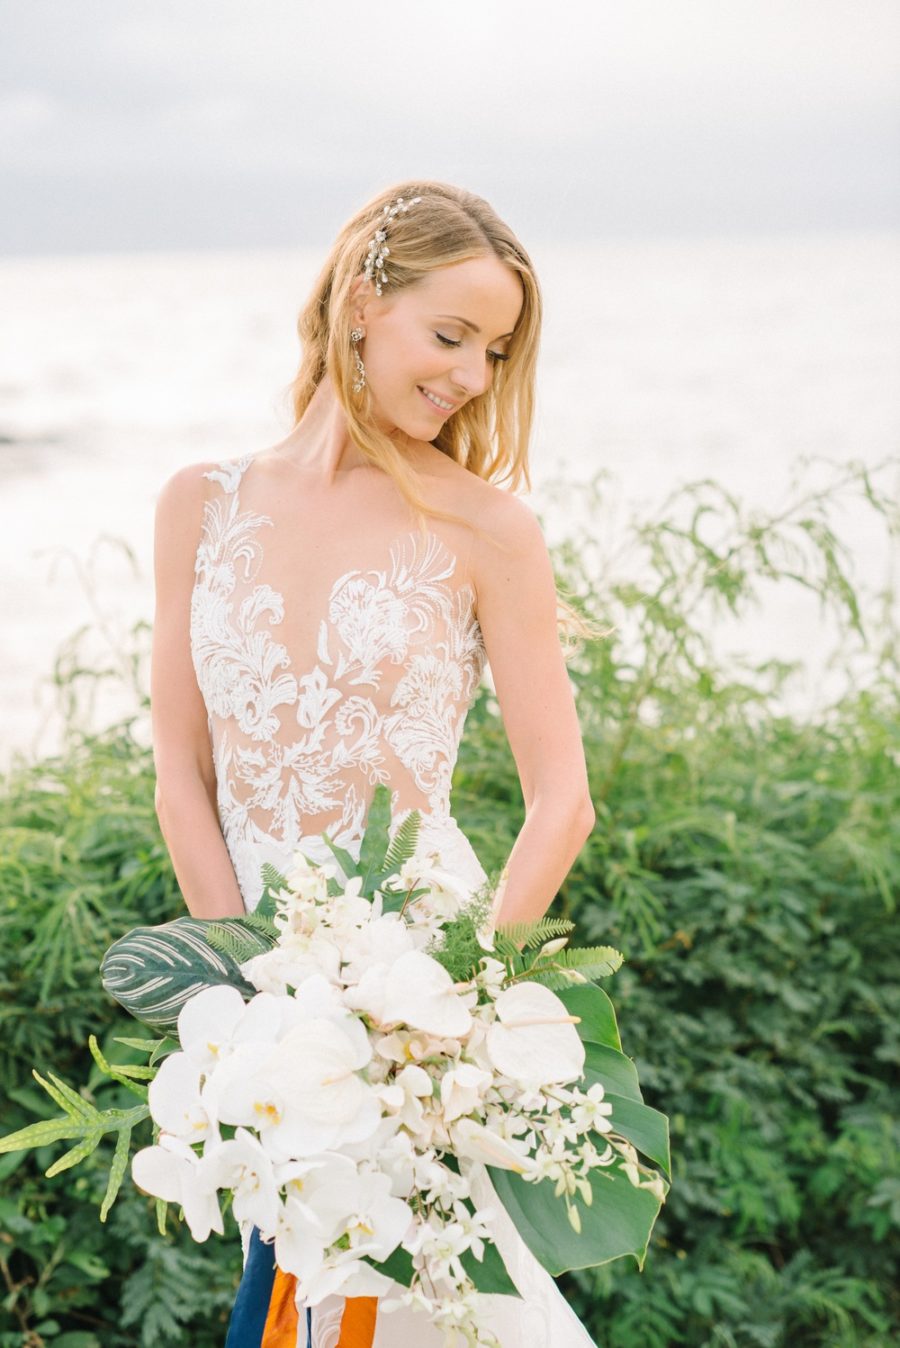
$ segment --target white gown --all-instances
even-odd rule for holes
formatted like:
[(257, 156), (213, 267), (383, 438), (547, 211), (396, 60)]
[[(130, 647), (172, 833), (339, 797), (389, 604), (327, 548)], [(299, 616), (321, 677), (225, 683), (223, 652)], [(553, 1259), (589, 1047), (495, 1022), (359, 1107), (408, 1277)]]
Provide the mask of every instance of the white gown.
[[(357, 857), (375, 784), (386, 783), (392, 798), (391, 834), (413, 808), (421, 812), (420, 844), (440, 849), (443, 863), (476, 888), (487, 878), (469, 841), (450, 813), (450, 786), (463, 726), (487, 658), (474, 606), (475, 592), (453, 543), (462, 527), (438, 520), (425, 538), (414, 528), (400, 531), (392, 512), (375, 512), (364, 530), (314, 530), (310, 524), (306, 547), (290, 504), (248, 454), (210, 469), (190, 610), (191, 655), (207, 713), (214, 760), (219, 820), (246, 909), (253, 910), (261, 895), (261, 865), (267, 860), (284, 872), (298, 846), (311, 860), (333, 861), (322, 832)], [(506, 1348), (593, 1348), (593, 1340), (516, 1232), (481, 1166), (476, 1173), (476, 1204), (498, 1210), (493, 1236), (522, 1298), (484, 1296), (484, 1319)], [(443, 1336), (420, 1312), (396, 1311), (378, 1314), (374, 1348), (441, 1348)], [(333, 1297), (313, 1310), (313, 1348), (333, 1348), (337, 1342), (343, 1298)], [(301, 1315), (297, 1348), (307, 1348), (305, 1318)], [(245, 1260), (250, 1228), (241, 1231)]]

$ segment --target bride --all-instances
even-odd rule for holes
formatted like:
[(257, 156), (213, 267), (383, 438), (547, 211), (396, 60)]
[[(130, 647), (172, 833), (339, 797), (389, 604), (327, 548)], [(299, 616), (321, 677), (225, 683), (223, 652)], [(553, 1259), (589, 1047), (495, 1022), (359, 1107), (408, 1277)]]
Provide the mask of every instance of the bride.
[[(579, 726), (560, 636), (558, 611), (577, 633), (589, 630), (557, 594), (549, 554), (536, 516), (514, 491), (529, 484), (528, 456), (542, 300), (532, 263), (510, 229), (481, 197), (439, 181), (399, 183), (370, 200), (341, 229), (299, 318), (302, 362), (292, 388), (294, 427), (282, 442), (235, 459), (188, 465), (169, 478), (158, 495), (155, 531), (155, 610), (151, 688), (157, 814), (187, 908), (199, 918), (240, 915), (257, 905), (265, 860), (285, 871), (298, 847), (313, 861), (331, 861), (323, 833), (358, 856), (369, 802), (379, 782), (392, 792), (392, 833), (412, 809), (421, 813), (420, 847), (432, 850), (474, 890), (487, 876), (450, 810), (450, 785), (463, 725), (487, 663), (522, 787), (526, 818), (510, 855), (495, 917), (500, 922), (535, 920), (545, 913), (595, 823)], [(226, 1347), (425, 1348), (444, 1339), (421, 1309), (381, 1310), (374, 1298), (333, 1296), (313, 1308), (295, 1307), (291, 1277), (274, 1267), (273, 1252), (255, 1229), (242, 1231), (244, 1264)], [(483, 1296), (484, 1322), (505, 1348), (588, 1348), (593, 1342), (498, 1204), (493, 1237), (522, 1298)]]

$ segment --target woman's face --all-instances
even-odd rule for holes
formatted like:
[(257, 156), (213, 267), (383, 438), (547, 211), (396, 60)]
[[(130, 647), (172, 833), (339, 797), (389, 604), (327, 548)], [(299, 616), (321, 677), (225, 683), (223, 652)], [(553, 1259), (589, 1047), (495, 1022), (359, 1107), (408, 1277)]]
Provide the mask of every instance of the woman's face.
[(361, 277), (356, 283), (353, 322), (366, 332), (357, 347), (363, 360), (377, 424), (389, 435), (398, 430), (416, 440), (433, 442), (448, 418), (462, 405), (489, 389), (495, 369), (505, 355), (524, 301), (522, 282), (513, 270), (491, 254), (442, 267), (427, 274), (419, 283), (390, 296), (390, 280), (379, 298)]

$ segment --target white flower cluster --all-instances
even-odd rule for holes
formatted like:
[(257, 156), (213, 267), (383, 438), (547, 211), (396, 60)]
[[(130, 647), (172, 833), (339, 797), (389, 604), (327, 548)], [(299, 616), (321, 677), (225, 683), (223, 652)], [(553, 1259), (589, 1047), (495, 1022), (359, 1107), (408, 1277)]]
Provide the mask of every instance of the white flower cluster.
[[(231, 1190), (235, 1219), (255, 1223), (264, 1241), (273, 1241), (276, 1265), (297, 1277), (297, 1306), (315, 1305), (328, 1295), (379, 1296), (384, 1310), (403, 1305), (423, 1308), (451, 1342), (492, 1343), (477, 1326), (477, 1294), (462, 1257), (483, 1258), (493, 1210), (474, 1210), (468, 1177), (476, 1164), (508, 1168), (529, 1181), (551, 1180), (579, 1230), (576, 1196), (591, 1202), (590, 1171), (622, 1159), (634, 1184), (641, 1180), (632, 1146), (613, 1134), (601, 1084), (580, 1091), (585, 1049), (562, 1000), (533, 980), (510, 983), (505, 965), (486, 953), (473, 980), (459, 984), (427, 950), (466, 900), (467, 891), (440, 867), (437, 853), (404, 862), (394, 888), (427, 891), (401, 911), (383, 912), (385, 894), (365, 899), (357, 877), (338, 896), (327, 894), (335, 866), (312, 867), (299, 852), (277, 901), (278, 944), (240, 966), (258, 993), (247, 1003), (234, 987), (210, 987), (186, 1002), (177, 1020), (181, 1050), (164, 1059), (149, 1089), (150, 1111), (160, 1129), (157, 1144), (136, 1153), (132, 1175), (142, 1190), (180, 1204), (196, 1241), (223, 1230), (218, 1190)], [(413, 1261), (412, 1286), (403, 1289), (374, 1267), (401, 1247)]]

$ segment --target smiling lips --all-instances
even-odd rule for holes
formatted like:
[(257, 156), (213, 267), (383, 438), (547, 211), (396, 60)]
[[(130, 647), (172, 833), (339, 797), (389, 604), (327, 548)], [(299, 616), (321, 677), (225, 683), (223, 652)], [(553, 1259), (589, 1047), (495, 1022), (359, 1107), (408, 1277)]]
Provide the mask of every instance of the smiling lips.
[(451, 403), (421, 386), (416, 386), (419, 390), (432, 405), (445, 412), (451, 412), (455, 409), (455, 404)]

